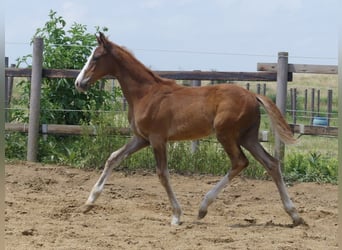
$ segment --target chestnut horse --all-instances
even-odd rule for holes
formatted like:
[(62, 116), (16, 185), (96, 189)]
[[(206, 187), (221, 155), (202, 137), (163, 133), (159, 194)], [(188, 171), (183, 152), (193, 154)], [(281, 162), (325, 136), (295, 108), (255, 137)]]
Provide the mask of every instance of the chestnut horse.
[(230, 84), (222, 84), (213, 86), (193, 87), (180, 86), (173, 80), (162, 78), (146, 67), (125, 49), (108, 40), (101, 32), (97, 38), (98, 45), (94, 50), (75, 81), (76, 88), (80, 91), (85, 91), (95, 82), (104, 76), (109, 75), (116, 77), (119, 82), (129, 106), (128, 119), (134, 136), (128, 143), (110, 155), (99, 179), (92, 189), (84, 208), (85, 213), (93, 207), (114, 167), (118, 166), (125, 158), (143, 148), (151, 145), (157, 165), (156, 171), (162, 185), (165, 189), (172, 207), (172, 225), (179, 225), (182, 212), (181, 208), (169, 181), (169, 174), (167, 164), (167, 142), (171, 141), (199, 139), (215, 133), (218, 140), (231, 160), (231, 168), (225, 176), (204, 197), (199, 210), (198, 218), (203, 218), (207, 213), (208, 206), (212, 203), (223, 188), (249, 164), (247, 159), (241, 147), (247, 149), (263, 166), (273, 179), (278, 189), (285, 211), (291, 216), (294, 226), (305, 223), (299, 215), (290, 198), (284, 183), (278, 160), (267, 153), (259, 142), (258, 133), (260, 122), (260, 114), (259, 107), (263, 106), (267, 111), (275, 131), (284, 143), (294, 143), (295, 140), (289, 126), (273, 102), (267, 97), (255, 94), (241, 87)]

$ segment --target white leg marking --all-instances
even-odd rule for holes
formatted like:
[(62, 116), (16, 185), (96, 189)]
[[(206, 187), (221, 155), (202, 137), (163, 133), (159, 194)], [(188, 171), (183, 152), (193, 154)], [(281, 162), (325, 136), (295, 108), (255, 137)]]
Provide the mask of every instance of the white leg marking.
[(297, 211), (292, 201), (289, 196), (283, 180), (281, 180), (281, 182), (278, 188), (285, 211), (290, 215), (294, 222), (298, 222), (302, 220)]
[(293, 221), (295, 226), (298, 225), (302, 224), (306, 224), (304, 220), (300, 217), (291, 199), (290, 198), (286, 187), (280, 170), (280, 165), (278, 165), (279, 173), (279, 178), (277, 179), (274, 177), (276, 185), (278, 189), (283, 205), (285, 210), (291, 217)]
[(174, 215), (172, 217), (171, 224), (172, 226), (176, 226), (180, 225), (180, 217), (178, 217)]
[(170, 184), (168, 170), (164, 170), (167, 171), (163, 174), (159, 176), (161, 182), (164, 187), (165, 188), (172, 207), (173, 217), (172, 215), (171, 225), (180, 225), (180, 219), (182, 212), (181, 208), (173, 190)]
[(172, 198), (170, 198), (173, 212), (172, 220), (171, 221), (171, 225), (180, 225), (180, 218), (182, 214), (182, 211), (178, 201), (173, 192), (172, 190), (172, 196), (171, 194)]
[(85, 205), (85, 208), (83, 212), (87, 212), (88, 211), (92, 208), (94, 203), (101, 193), (104, 187), (106, 181), (110, 175), (112, 171), (112, 169), (120, 164), (122, 160), (123, 160), (131, 154), (135, 152), (148, 145), (147, 141), (140, 139), (142, 138), (133, 137), (132, 140), (116, 151), (111, 154), (111, 155), (106, 162), (105, 167), (99, 179), (93, 187)]
[(199, 214), (199, 218), (203, 218), (206, 215), (209, 205), (213, 203), (213, 202), (217, 196), (228, 183), (229, 181), (229, 173), (222, 178), (220, 182), (216, 184), (214, 188), (209, 191), (205, 196), (200, 206)]
[(128, 155), (126, 154), (122, 154), (125, 148), (126, 147), (123, 147), (118, 150), (112, 153), (110, 157), (108, 159), (105, 165), (105, 167), (99, 179), (93, 187), (87, 200), (86, 204), (93, 204), (99, 196), (101, 193), (104, 187), (106, 181), (112, 172), (112, 169), (120, 164), (123, 159)]

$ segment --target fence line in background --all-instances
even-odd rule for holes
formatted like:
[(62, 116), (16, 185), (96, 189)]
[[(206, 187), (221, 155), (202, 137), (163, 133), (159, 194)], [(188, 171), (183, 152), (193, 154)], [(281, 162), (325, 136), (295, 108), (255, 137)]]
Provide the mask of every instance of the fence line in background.
[[(259, 72), (233, 72), (201, 71), (154, 71), (161, 76), (177, 80), (196, 80), (200, 82), (201, 80), (220, 81), (260, 81), (273, 82), (277, 81), (277, 94), (276, 98), (278, 107), (284, 114), (286, 109), (287, 82), (292, 81), (293, 73), (304, 73), (337, 74), (337, 66), (308, 65), (288, 64), (288, 52), (278, 52), (278, 64), (262, 63), (258, 63), (257, 67)], [(42, 59), (39, 65), (32, 65), (32, 69), (27, 68), (23, 69), (17, 68), (6, 68), (5, 73), (5, 77), (32, 77), (31, 96), (34, 96), (38, 99), (40, 98), (40, 87), (42, 78), (76, 78), (80, 70), (50, 69), (42, 69)], [(27, 157), (29, 161), (36, 161), (37, 150), (34, 141), (38, 142), (39, 126), (39, 114), (40, 110), (38, 101), (38, 105), (34, 103), (35, 99), (31, 98), (30, 109), (30, 127), (32, 124), (32, 129), (29, 129), (29, 138), (33, 135), (33, 139), (28, 144), (28, 149), (31, 153)], [(39, 39), (35, 39), (33, 46), (33, 53), (34, 59), (36, 54), (42, 54), (43, 50), (43, 44), (39, 45)], [(282, 160), (283, 150), (277, 145), (274, 150), (279, 153), (279, 159)], [(9, 91), (5, 92), (9, 101), (10, 99)], [(105, 77), (108, 79), (113, 79), (113, 77)], [(7, 107), (9, 109), (9, 102)], [(41, 51), (35, 51), (36, 49)]]
[[(57, 124), (43, 124), (38, 128), (38, 132), (43, 135), (90, 135), (94, 136), (98, 135), (98, 128), (95, 126), (68, 125)], [(303, 135), (315, 135), (334, 136), (338, 136), (338, 128), (336, 127), (318, 126), (298, 124), (290, 124), (291, 129), (296, 133)], [(29, 133), (29, 124), (21, 123), (5, 123), (5, 130), (9, 132), (14, 132)], [(125, 135), (127, 136), (131, 135), (131, 129), (122, 127), (120, 128), (110, 127), (105, 128), (106, 133), (113, 135)], [(260, 131), (259, 136), (260, 141), (268, 141), (268, 137), (266, 136), (264, 131)], [(193, 146), (197, 147), (198, 145)]]
[(321, 90), (313, 88), (311, 90), (311, 97), (309, 102), (308, 93), (308, 89), (305, 89), (304, 92), (303, 110), (298, 110), (298, 93), (297, 88), (290, 88), (290, 109), (288, 110), (291, 114), (294, 125), (297, 123), (297, 119), (298, 117), (297, 112), (302, 112), (306, 115), (308, 114), (311, 121), (310, 123), (314, 125), (314, 119), (318, 117), (323, 118), (322, 115), (324, 114), (326, 118), (326, 126), (329, 126), (332, 118), (333, 110), (332, 112), (333, 100), (333, 90), (328, 88), (326, 98), (327, 101), (326, 106), (326, 112), (322, 111)]

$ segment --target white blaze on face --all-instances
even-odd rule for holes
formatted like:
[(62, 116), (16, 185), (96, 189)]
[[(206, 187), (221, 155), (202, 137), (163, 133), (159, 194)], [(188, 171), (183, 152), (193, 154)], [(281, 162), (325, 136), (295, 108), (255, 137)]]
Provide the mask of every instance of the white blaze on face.
[(75, 81), (75, 85), (77, 89), (80, 89), (81, 87), (81, 82), (85, 80), (84, 77), (85, 72), (89, 65), (95, 51), (95, 50), (94, 48), (86, 63), (78, 75)]

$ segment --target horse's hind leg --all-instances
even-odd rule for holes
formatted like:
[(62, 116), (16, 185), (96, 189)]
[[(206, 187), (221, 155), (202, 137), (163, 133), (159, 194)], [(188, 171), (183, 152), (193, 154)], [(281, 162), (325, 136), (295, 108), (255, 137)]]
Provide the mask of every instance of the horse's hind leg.
[(199, 211), (198, 218), (201, 219), (205, 217), (207, 213), (207, 210), (210, 204), (214, 201), (217, 196), (226, 185), (237, 175), (246, 167), (248, 166), (248, 161), (237, 142), (233, 140), (231, 140), (224, 138), (218, 136), (218, 140), (220, 141), (224, 148), (230, 158), (232, 166), (228, 173), (221, 179), (221, 181), (216, 184), (215, 187), (210, 190), (205, 196), (201, 203)]
[[(299, 215), (293, 203), (288, 194), (282, 175), (279, 163), (279, 161), (267, 153), (257, 139), (251, 139), (251, 136), (246, 139), (243, 145), (264, 167), (268, 173), (273, 179), (277, 187), (285, 210), (291, 217), (295, 226), (302, 224), (305, 224), (305, 222)], [(254, 135), (252, 138), (256, 138)]]
[(106, 181), (110, 175), (114, 167), (116, 167), (127, 157), (133, 153), (149, 145), (149, 142), (139, 137), (133, 137), (130, 142), (129, 142), (119, 149), (111, 154), (107, 160), (103, 171), (100, 177), (96, 183), (93, 187), (87, 200), (84, 206), (83, 211), (85, 213), (92, 209), (97, 198), (98, 198), (102, 191)]

